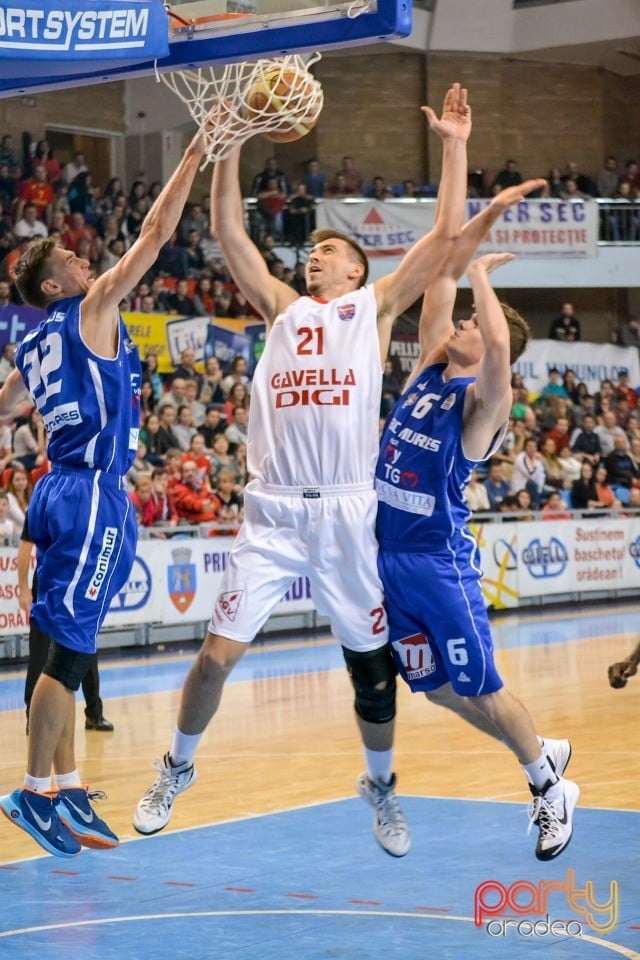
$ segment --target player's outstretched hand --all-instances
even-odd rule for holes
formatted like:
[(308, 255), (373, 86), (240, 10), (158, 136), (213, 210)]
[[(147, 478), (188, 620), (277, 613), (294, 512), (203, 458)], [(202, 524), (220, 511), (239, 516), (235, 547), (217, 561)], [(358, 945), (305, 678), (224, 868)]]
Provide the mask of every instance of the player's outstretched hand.
[(546, 182), (544, 178), (526, 180), (521, 184), (503, 189), (492, 198), (491, 205), (505, 211), (514, 204), (523, 200), (530, 193), (545, 186)]
[(449, 138), (467, 141), (471, 131), (471, 109), (467, 102), (467, 89), (461, 88), (459, 83), (454, 83), (445, 96), (441, 119), (430, 106), (425, 106), (421, 108), (428, 120), (430, 128), (444, 140)]
[(496, 252), (485, 254), (471, 263), (467, 269), (467, 274), (471, 275), (474, 271), (489, 274), (505, 264), (510, 262), (515, 259), (515, 254), (507, 252)]
[(618, 689), (625, 687), (629, 678), (637, 673), (637, 665), (632, 661), (626, 660), (624, 661), (615, 663), (609, 666), (608, 671), (608, 677), (611, 688)]

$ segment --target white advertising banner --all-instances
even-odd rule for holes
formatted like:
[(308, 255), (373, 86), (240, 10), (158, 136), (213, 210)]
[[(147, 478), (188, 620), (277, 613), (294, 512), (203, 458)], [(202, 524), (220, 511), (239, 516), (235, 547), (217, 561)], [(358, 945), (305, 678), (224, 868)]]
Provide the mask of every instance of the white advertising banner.
[(627, 370), (629, 374), (629, 382), (635, 386), (640, 385), (640, 363), (638, 351), (635, 347), (621, 347), (605, 343), (574, 342), (568, 343), (551, 340), (543, 340), (531, 339), (523, 354), (513, 366), (513, 371), (521, 374), (531, 393), (540, 394), (549, 381), (549, 370), (555, 366), (562, 374), (567, 367), (575, 371), (578, 382), (584, 382), (592, 395), (600, 389), (600, 382), (604, 379), (609, 379), (616, 385), (620, 370)]
[(519, 602), (517, 542), (517, 523), (471, 523), (470, 528), (476, 539), (480, 548), (481, 566), (483, 573), (482, 592), (487, 606), (497, 610), (517, 607)]
[[(481, 253), (507, 250), (522, 258), (539, 257), (597, 257), (598, 223), (598, 207), (595, 202), (581, 201), (568, 203), (558, 200), (525, 200), (506, 211), (489, 232), (480, 248)], [(316, 206), (317, 227), (337, 229), (350, 235), (361, 245), (369, 257), (400, 257), (433, 228), (436, 204), (399, 200), (378, 201), (361, 199), (326, 200)], [(468, 199), (465, 218), (471, 218), (489, 204), (489, 199)]]

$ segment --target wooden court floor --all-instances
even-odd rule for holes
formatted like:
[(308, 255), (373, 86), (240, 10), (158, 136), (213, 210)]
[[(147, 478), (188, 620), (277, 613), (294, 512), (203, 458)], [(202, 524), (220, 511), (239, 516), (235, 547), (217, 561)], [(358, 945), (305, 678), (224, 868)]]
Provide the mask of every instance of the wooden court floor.
[[(219, 713), (204, 736), (197, 758), (199, 782), (177, 802), (170, 830), (209, 824), (353, 796), (355, 779), (363, 767), (352, 709), (352, 689), (333, 640), (324, 637), (290, 639), (254, 645), (227, 686)], [(528, 707), (542, 736), (570, 737), (574, 749), (569, 774), (581, 787), (580, 807), (640, 811), (640, 746), (638, 736), (640, 677), (633, 678), (625, 690), (611, 691), (606, 680), (606, 665), (627, 655), (634, 644), (639, 607), (599, 607), (509, 616), (494, 621), (498, 665), (507, 685)], [(137, 800), (155, 776), (151, 763), (168, 749), (176, 714), (181, 680), (193, 657), (192, 649), (136, 658), (104, 656), (101, 669), (105, 713), (116, 727), (112, 735), (84, 731), (82, 705), (78, 702), (76, 741), (79, 770), (88, 784), (109, 794), (99, 811), (122, 839), (138, 837), (130, 822)], [(397, 792), (413, 796), (527, 802), (528, 792), (517, 763), (506, 749), (400, 685), (396, 743)], [(0, 670), (0, 789), (6, 793), (23, 782), (26, 742), (20, 691), (24, 669), (10, 666)], [(0, 822), (0, 864), (40, 855), (40, 849), (24, 834), (4, 821)], [(363, 830), (369, 829), (367, 812), (363, 806)]]

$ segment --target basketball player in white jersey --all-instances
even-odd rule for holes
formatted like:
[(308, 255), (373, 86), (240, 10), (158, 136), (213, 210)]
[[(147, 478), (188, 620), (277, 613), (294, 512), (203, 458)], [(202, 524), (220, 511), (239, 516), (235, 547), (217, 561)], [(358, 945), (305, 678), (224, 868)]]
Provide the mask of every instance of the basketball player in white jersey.
[(306, 269), (307, 296), (303, 296), (268, 273), (264, 259), (245, 231), (239, 179), (239, 148), (216, 166), (212, 184), (212, 221), (230, 271), (243, 294), (258, 309), (266, 322), (268, 340), (253, 380), (248, 449), (249, 471), (255, 478), (245, 492), (245, 520), (231, 552), (203, 647), (186, 681), (172, 748), (156, 766), (160, 774), (136, 807), (134, 826), (140, 833), (154, 834), (168, 823), (174, 798), (195, 781), (193, 758), (202, 733), (218, 707), (225, 680), (292, 582), (301, 575), (309, 576), (317, 611), (329, 616), (355, 689), (355, 710), (365, 750), (367, 770), (358, 780), (358, 791), (374, 808), (375, 833), (382, 847), (393, 856), (404, 856), (410, 847), (409, 831), (395, 795), (392, 756), (396, 672), (387, 642), (388, 632), (380, 581), (376, 569), (374, 469), (378, 450), (378, 426), (383, 366), (395, 318), (419, 297), (446, 257), (462, 224), (467, 178), (466, 144), (472, 124), (466, 94), (456, 83), (447, 93), (440, 121), (429, 107), (422, 107), (432, 130), (443, 139), (443, 168), (435, 229), (412, 248), (394, 273), (367, 286), (368, 265), (364, 252), (349, 236), (327, 230), (316, 231)]

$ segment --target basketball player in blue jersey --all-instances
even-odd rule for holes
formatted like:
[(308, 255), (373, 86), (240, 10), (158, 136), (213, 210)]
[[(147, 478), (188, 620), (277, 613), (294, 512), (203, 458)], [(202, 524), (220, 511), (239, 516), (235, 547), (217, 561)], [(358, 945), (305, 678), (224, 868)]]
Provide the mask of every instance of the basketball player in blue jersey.
[(245, 490), (245, 520), (230, 555), (204, 643), (183, 688), (180, 710), (171, 748), (156, 765), (159, 775), (138, 803), (133, 822), (137, 831), (151, 835), (167, 826), (175, 797), (195, 783), (194, 755), (205, 728), (217, 710), (227, 677), (296, 576), (308, 575), (317, 609), (330, 618), (353, 684), (356, 720), (364, 747), (366, 770), (358, 779), (357, 792), (373, 807), (375, 836), (389, 855), (403, 857), (410, 848), (409, 830), (395, 793), (392, 753), (397, 675), (389, 649), (381, 585), (376, 568), (374, 467), (378, 446), (378, 428), (383, 367), (395, 318), (421, 295), (429, 277), (435, 278), (462, 224), (467, 180), (466, 143), (472, 124), (465, 91), (455, 83), (446, 95), (441, 119), (424, 107), (431, 129), (443, 139), (443, 170), (439, 198), (441, 214), (432, 233), (415, 244), (394, 272), (367, 285), (367, 258), (350, 236), (326, 229), (314, 234), (305, 274), (309, 296), (302, 296), (270, 274), (263, 258), (245, 231), (239, 180), (239, 147), (217, 164), (212, 184), (212, 218), (229, 270), (242, 292), (266, 320), (267, 342), (252, 382), (248, 459), (252, 481)]
[[(490, 206), (465, 226), (441, 275), (426, 291), (420, 321), (420, 357), (406, 388), (386, 422), (377, 469), (379, 568), (385, 591), (391, 644), (398, 670), (414, 692), (424, 692), (430, 701), (450, 708), (479, 729), (503, 741), (517, 757), (527, 777), (533, 797), (530, 820), (540, 828), (535, 856), (548, 861), (562, 852), (572, 836), (572, 813), (580, 793), (576, 784), (561, 777), (572, 753), (569, 741), (538, 739), (528, 711), (504, 686), (495, 666), (489, 622), (481, 591), (477, 543), (465, 525), (470, 513), (463, 496), (473, 468), (500, 445), (511, 407), (510, 367), (525, 349), (530, 334), (527, 324), (512, 308), (500, 303), (488, 280), (491, 272), (514, 257), (510, 254), (488, 254), (467, 266), (482, 237), (505, 208), (545, 182), (530, 181), (499, 193)], [(474, 294), (475, 314), (454, 326), (452, 318), (457, 282), (465, 268)]]
[(31, 614), (38, 627), (52, 638), (48, 659), (32, 695), (27, 770), (23, 786), (0, 798), (0, 808), (10, 821), (30, 834), (45, 849), (58, 857), (73, 857), (82, 847), (107, 848), (117, 846), (119, 840), (89, 804), (94, 797), (81, 782), (74, 756), (75, 694), (95, 654), (97, 636), (112, 599), (125, 582), (135, 557), (137, 525), (122, 479), (136, 456), (139, 421), (141, 370), (137, 350), (128, 335), (118, 309), (119, 303), (156, 261), (160, 249), (176, 229), (205, 148), (199, 132), (145, 220), (138, 239), (113, 269), (96, 279), (91, 278), (89, 263), (49, 239), (36, 241), (15, 265), (16, 283), (24, 302), (47, 311), (46, 319), (20, 344), (15, 368), (0, 391), (0, 418), (16, 417), (28, 393), (44, 417), (52, 470), (37, 483), (29, 509), (30, 537), (36, 545), (39, 589)]

